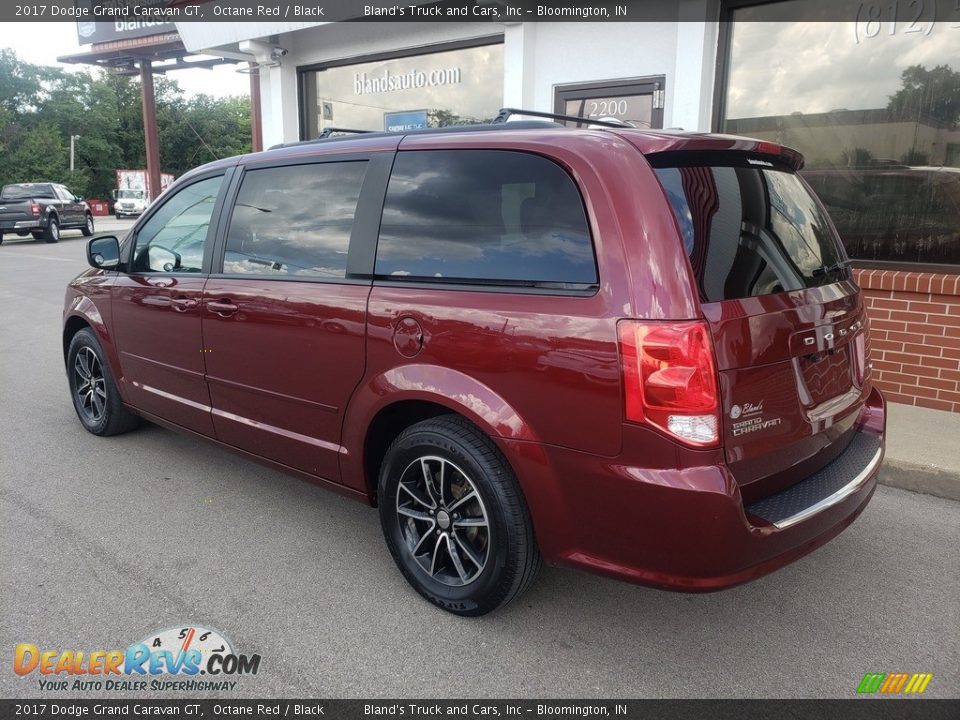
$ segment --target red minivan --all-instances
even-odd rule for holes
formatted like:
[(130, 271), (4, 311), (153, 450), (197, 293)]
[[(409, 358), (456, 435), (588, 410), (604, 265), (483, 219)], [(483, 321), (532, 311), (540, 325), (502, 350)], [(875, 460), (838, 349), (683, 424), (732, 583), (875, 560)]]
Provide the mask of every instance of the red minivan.
[(62, 344), (72, 400), (84, 428), (100, 436), (131, 430), (141, 418), (194, 435), (378, 507), (387, 545), (403, 575), (424, 598), (453, 613), (478, 616), (509, 602), (531, 583), (542, 560), (667, 589), (704, 592), (766, 575), (828, 541), (860, 515), (875, 489), (885, 430), (884, 400), (871, 382), (867, 317), (835, 230), (819, 201), (796, 173), (803, 159), (789, 148), (739, 137), (629, 129), (602, 123), (575, 130), (550, 121), (525, 120), (481, 126), (324, 138), (216, 162), (185, 175), (149, 208), (122, 242), (111, 236), (89, 241), (89, 269), (68, 285)]

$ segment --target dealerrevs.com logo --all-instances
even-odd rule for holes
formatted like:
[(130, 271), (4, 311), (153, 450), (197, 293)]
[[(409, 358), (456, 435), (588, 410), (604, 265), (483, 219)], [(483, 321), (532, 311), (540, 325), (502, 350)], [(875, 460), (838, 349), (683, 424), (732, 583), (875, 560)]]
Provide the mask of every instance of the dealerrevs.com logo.
[(257, 674), (262, 657), (258, 654), (237, 654), (231, 643), (218, 631), (194, 625), (186, 625), (156, 632), (122, 650), (76, 650), (42, 649), (33, 643), (20, 643), (15, 648), (13, 669), (18, 676), (37, 677), (40, 691), (145, 691), (172, 690), (195, 691), (227, 691), (235, 689), (237, 676)]

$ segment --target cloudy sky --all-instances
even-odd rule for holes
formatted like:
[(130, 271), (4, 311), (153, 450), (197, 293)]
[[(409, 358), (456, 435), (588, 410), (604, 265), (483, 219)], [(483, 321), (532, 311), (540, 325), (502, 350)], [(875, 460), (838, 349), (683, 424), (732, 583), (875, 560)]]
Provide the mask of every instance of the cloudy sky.
[[(79, 46), (75, 22), (53, 22), (21, 23), (6, 23), (0, 36), (0, 48), (12, 48), (19, 58), (34, 64), (53, 65), (70, 70), (76, 70), (88, 66), (64, 65), (57, 62), (56, 57), (76, 53), (89, 48)], [(194, 69), (168, 73), (168, 77), (176, 80), (188, 96), (203, 93), (218, 97), (233, 95), (246, 95), (249, 91), (249, 76), (237, 73), (235, 65), (227, 65), (210, 70)]]
[(939, 64), (947, 64), (960, 71), (960, 28), (946, 23), (934, 26), (929, 32), (905, 32), (906, 24), (900, 24), (891, 36), (887, 25), (871, 39), (864, 34), (864, 25), (847, 22), (779, 23), (775, 22), (745, 22), (734, 25), (727, 116), (734, 118), (820, 112), (841, 109), (885, 108), (890, 96), (900, 88), (900, 72), (910, 65), (919, 64), (930, 69)]

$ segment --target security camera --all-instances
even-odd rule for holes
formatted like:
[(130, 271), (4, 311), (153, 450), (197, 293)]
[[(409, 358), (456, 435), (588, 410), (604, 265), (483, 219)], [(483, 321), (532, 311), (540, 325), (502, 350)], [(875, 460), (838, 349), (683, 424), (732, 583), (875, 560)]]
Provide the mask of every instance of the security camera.
[(280, 47), (274, 47), (271, 51), (271, 59), (278, 60), (287, 55), (289, 51), (287, 49)]

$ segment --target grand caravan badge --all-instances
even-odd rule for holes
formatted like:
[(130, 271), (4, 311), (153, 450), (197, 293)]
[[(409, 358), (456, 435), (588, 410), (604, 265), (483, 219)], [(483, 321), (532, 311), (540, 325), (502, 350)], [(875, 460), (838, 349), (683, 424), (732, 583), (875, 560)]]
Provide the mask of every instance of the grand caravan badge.
[(732, 422), (731, 427), (731, 434), (735, 437), (772, 428), (781, 424), (781, 417), (763, 419), (763, 400), (758, 403), (752, 403), (736, 404), (731, 407), (729, 413), (731, 420), (743, 419), (738, 422)]

